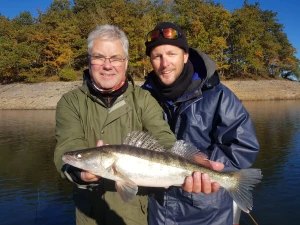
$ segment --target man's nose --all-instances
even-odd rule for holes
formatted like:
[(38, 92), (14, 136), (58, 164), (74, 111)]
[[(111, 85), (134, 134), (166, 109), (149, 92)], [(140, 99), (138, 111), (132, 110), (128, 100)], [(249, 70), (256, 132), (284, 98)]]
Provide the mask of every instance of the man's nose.
[(110, 60), (107, 58), (106, 57), (103, 65), (104, 70), (105, 69), (111, 69), (112, 67)]
[(167, 67), (169, 64), (170, 63), (168, 58), (163, 56), (162, 58), (161, 56), (161, 64), (163, 67)]

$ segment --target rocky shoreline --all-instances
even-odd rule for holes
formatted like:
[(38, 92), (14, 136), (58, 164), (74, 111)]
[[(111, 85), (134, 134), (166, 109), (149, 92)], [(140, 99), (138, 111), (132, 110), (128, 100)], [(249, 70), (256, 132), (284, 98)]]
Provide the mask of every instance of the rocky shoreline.
[[(31, 84), (23, 84), (19, 83), (4, 85), (0, 85), (0, 109), (55, 109), (57, 103), (63, 94), (82, 85), (82, 81), (76, 81), (74, 82), (50, 82)], [(277, 100), (300, 99), (300, 82), (296, 82), (285, 80), (252, 80), (248, 81), (222, 81), (222, 83), (232, 90), (241, 101), (256, 100)], [(141, 82), (135, 82), (140, 86)]]

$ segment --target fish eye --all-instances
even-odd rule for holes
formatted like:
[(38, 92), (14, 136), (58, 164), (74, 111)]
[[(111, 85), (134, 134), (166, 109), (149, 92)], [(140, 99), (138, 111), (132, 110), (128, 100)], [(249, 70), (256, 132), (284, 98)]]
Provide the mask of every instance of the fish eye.
[(79, 153), (77, 153), (76, 156), (77, 159), (81, 159), (82, 157), (83, 156)]

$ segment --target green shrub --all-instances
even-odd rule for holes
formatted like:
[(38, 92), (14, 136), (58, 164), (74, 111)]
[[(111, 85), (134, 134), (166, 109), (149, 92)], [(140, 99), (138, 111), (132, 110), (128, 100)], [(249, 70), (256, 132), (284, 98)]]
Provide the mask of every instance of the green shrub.
[(75, 70), (71, 68), (63, 68), (59, 73), (59, 77), (60, 81), (76, 81), (77, 79), (77, 74)]

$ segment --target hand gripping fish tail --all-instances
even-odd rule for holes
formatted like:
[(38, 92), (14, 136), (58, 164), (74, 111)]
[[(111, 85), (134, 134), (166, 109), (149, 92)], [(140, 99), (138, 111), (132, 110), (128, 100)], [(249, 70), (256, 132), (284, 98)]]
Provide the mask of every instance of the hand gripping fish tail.
[(195, 171), (208, 174), (210, 178), (211, 182), (217, 182), (229, 192), (233, 199), (240, 208), (248, 214), (253, 206), (252, 191), (254, 187), (262, 178), (261, 170), (252, 168), (239, 170), (232, 172), (220, 172), (209, 169), (206, 165), (208, 163), (207, 156), (193, 145), (182, 140), (176, 142), (171, 150), (166, 150), (159, 144), (157, 140), (147, 133), (139, 131), (134, 131), (125, 137), (122, 145), (106, 145), (99, 147), (72, 151), (64, 153), (62, 159), (65, 163), (84, 170), (96, 175), (116, 181), (116, 189), (125, 203), (135, 198), (139, 186), (157, 187), (182, 186), (186, 177), (191, 175)]

